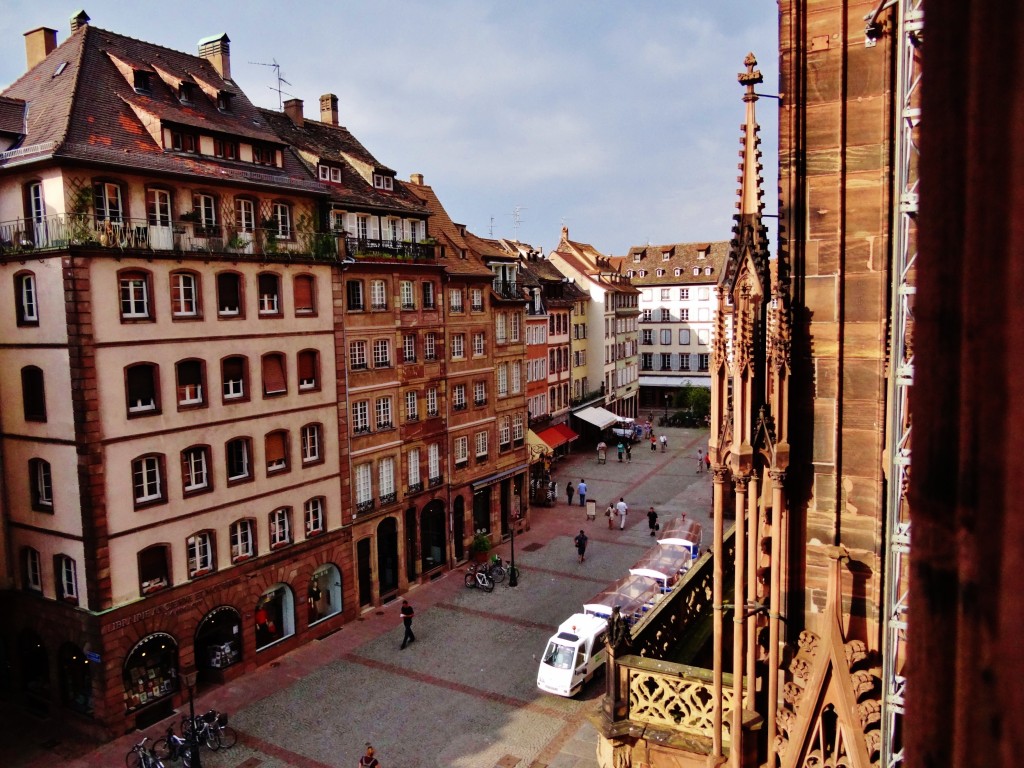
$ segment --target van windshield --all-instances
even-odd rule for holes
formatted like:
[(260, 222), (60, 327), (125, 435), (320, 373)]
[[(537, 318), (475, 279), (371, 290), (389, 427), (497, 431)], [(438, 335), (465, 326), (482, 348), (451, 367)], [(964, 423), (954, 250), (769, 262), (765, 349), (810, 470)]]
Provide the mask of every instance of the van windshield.
[(576, 648), (562, 645), (550, 641), (543, 657), (543, 662), (548, 665), (560, 669), (568, 669), (572, 668)]

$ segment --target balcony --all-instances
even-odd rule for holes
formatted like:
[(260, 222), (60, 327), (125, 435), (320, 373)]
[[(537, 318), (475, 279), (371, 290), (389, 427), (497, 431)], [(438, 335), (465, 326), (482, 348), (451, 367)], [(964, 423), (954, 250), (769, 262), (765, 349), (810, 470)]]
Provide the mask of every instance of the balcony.
[(477, 398), (473, 400), (476, 407), (481, 407), (487, 405), (487, 398)]
[(435, 257), (435, 246), (431, 244), (394, 240), (385, 240), (346, 236), (344, 240), (346, 253), (358, 260), (404, 260), (417, 262), (424, 261), (433, 261)]
[(357, 426), (354, 426), (352, 430), (353, 435), (357, 435), (370, 434), (371, 431), (369, 425), (361, 425)]
[[(428, 487), (433, 488), (441, 485), (443, 481), (443, 476), (439, 476), (433, 477), (428, 478)], [(462, 463), (465, 465), (466, 461)]]
[(457, 402), (453, 404), (452, 409), (455, 411), (462, 411), (466, 410), (467, 406), (467, 402)]
[(406, 495), (411, 495), (422, 491), (425, 486), (422, 481), (410, 484), (407, 489)]
[(356, 513), (361, 514), (369, 512), (373, 510), (375, 506), (374, 500), (370, 499), (364, 501), (360, 501), (356, 503)]
[(395, 503), (397, 500), (397, 492), (389, 492), (391, 493), (382, 494), (380, 497), (380, 503), (382, 507)]
[(494, 293), (505, 299), (525, 299), (522, 294), (521, 289), (521, 284), (514, 281), (494, 280), (492, 286)]
[(282, 238), (276, 228), (256, 228), (246, 231), (227, 226), (207, 226), (195, 221), (179, 221), (154, 224), (147, 219), (97, 219), (91, 214), (54, 214), (37, 221), (17, 220), (0, 223), (0, 257), (73, 248), (161, 253), (199, 253), (231, 255), (233, 260), (264, 260), (268, 257), (297, 258), (334, 262), (339, 261), (338, 242), (334, 234), (292, 229), (290, 238)]

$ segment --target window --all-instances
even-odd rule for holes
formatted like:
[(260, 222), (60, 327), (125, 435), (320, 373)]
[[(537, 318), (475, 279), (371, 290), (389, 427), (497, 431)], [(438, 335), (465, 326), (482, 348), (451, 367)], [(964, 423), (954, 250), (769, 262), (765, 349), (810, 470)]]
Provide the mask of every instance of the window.
[[(670, 301), (670, 288), (661, 288), (660, 291), (660, 300), (665, 301)], [(659, 270), (659, 273), (663, 272), (663, 270)]]
[(697, 333), (697, 339), (699, 345), (704, 346), (708, 345), (709, 341), (709, 329), (699, 329)]
[(511, 439), (510, 418), (507, 416), (503, 416), (499, 421), (498, 433), (499, 437), (499, 451), (509, 450)]
[(680, 311), (680, 321), (685, 322), (689, 321), (689, 308), (682, 308)]
[(176, 374), (177, 397), (179, 409), (203, 405), (205, 401), (205, 388), (204, 384), (205, 376), (204, 363), (200, 360), (186, 360), (175, 363)]
[(315, 292), (315, 278), (311, 275), (296, 275), (293, 280), (293, 293), (294, 311), (297, 316), (311, 316), (316, 315)]
[(670, 329), (662, 329), (660, 332), (660, 343), (663, 345), (670, 345), (672, 342), (672, 334)]
[(427, 409), (427, 417), (435, 417), (439, 415), (438, 407), (437, 392), (436, 388), (431, 387), (427, 389), (426, 393)]
[[(214, 138), (214, 156), (218, 158), (233, 160), (237, 159), (238, 153), (238, 146), (236, 142), (218, 138)], [(220, 97), (218, 97), (218, 106), (220, 103)]]
[(465, 465), (468, 463), (468, 437), (457, 437), (454, 442), (454, 450), (455, 464), (456, 466)]
[(373, 341), (373, 346), (374, 368), (383, 368), (390, 367), (391, 363), (390, 354), (390, 341), (386, 339), (378, 339)]
[(496, 381), (497, 397), (505, 397), (508, 393), (508, 362), (502, 362), (497, 366)]
[(219, 235), (217, 228), (217, 209), (216, 200), (211, 194), (193, 194), (193, 210), (198, 216), (198, 221), (194, 227), (196, 236), (210, 237)]
[(94, 205), (97, 222), (122, 223), (124, 211), (120, 184), (107, 182), (99, 182), (94, 185)]
[(26, 366), (21, 369), (21, 377), (23, 408), (23, 413), (25, 421), (40, 422), (47, 422), (47, 416), (44, 379), (43, 370), (36, 366)]
[(363, 311), (365, 307), (362, 281), (358, 280), (349, 280), (346, 284), (346, 297), (347, 309), (350, 311)]
[(356, 512), (357, 514), (372, 510), (373, 506), (372, 491), (372, 466), (368, 463), (355, 466), (355, 480)]
[(136, 415), (156, 413), (159, 411), (158, 391), (158, 367), (150, 363), (142, 363), (128, 367), (125, 374), (127, 407), (129, 417)]
[(194, 446), (184, 450), (181, 454), (183, 491), (185, 495), (211, 490), (209, 474), (209, 448), (205, 446)]
[(170, 148), (175, 151), (193, 153), (197, 152), (196, 134), (184, 132), (180, 130), (176, 130), (171, 132)]
[(312, 465), (323, 461), (321, 450), (322, 433), (320, 424), (310, 424), (302, 427), (300, 434), (301, 440), (301, 447), (302, 461), (303, 465)]
[(428, 445), (428, 478), (431, 485), (438, 485), (441, 479), (440, 458), (440, 449), (437, 443)]
[(511, 316), (511, 342), (516, 343), (520, 341), (521, 327), (521, 314), (515, 311)]
[(155, 545), (138, 552), (138, 563), (141, 594), (145, 595), (166, 588), (170, 581), (170, 573), (168, 551), (167, 545)]
[(319, 381), (319, 354), (317, 350), (310, 349), (300, 351), (297, 358), (298, 372), (298, 388), (300, 392), (308, 392), (318, 390), (320, 386)]
[(701, 353), (697, 355), (698, 359), (698, 371), (706, 372), (709, 371), (709, 360), (710, 356), (706, 353)]
[(403, 363), (412, 363), (416, 362), (416, 338), (415, 334), (403, 334)]
[(518, 395), (521, 391), (521, 361), (516, 360), (512, 362), (511, 373), (511, 392)]
[(162, 458), (159, 454), (136, 458), (132, 463), (132, 474), (135, 506), (140, 506), (163, 501), (162, 466)]
[(487, 404), (486, 386), (486, 382), (479, 381), (474, 383), (474, 404), (477, 406), (481, 406)]
[(349, 355), (350, 370), (363, 370), (367, 368), (367, 345), (366, 341), (356, 341), (350, 342)]
[(689, 300), (689, 288), (679, 288), (679, 300)]
[(392, 428), (393, 424), (392, 417), (392, 399), (389, 395), (377, 399), (375, 405), (376, 427), (379, 430)]
[(210, 532), (200, 532), (186, 539), (189, 578), (195, 578), (214, 571), (214, 556), (213, 537)]
[(400, 297), (402, 310), (415, 310), (415, 302), (414, 285), (412, 281), (406, 281), (404, 280), (400, 282)]
[(170, 277), (172, 317), (177, 318), (194, 318), (199, 316), (199, 302), (198, 277), (195, 273), (187, 272), (173, 272)]
[(275, 352), (264, 355), (262, 359), (262, 369), (263, 391), (264, 396), (277, 396), (287, 393), (287, 386), (284, 354)]
[(420, 453), (418, 448), (414, 448), (406, 454), (406, 465), (409, 471), (408, 477), (409, 491), (412, 492), (423, 490), (423, 483), (420, 479)]
[(282, 239), (290, 240), (292, 236), (291, 213), (291, 207), (288, 203), (276, 202), (272, 206), (273, 229), (276, 236)]
[(45, 512), (53, 512), (52, 476), (50, 463), (38, 458), (32, 458), (28, 464), (31, 502), (32, 509)]
[(266, 434), (265, 439), (265, 447), (266, 469), (268, 475), (281, 472), (288, 471), (288, 436), (285, 430), (277, 430)]
[(653, 345), (653, 329), (642, 329), (641, 334), (641, 343), (644, 345)]
[(307, 538), (317, 535), (323, 532), (325, 527), (324, 518), (324, 497), (314, 497), (305, 502), (303, 508), (303, 513), (305, 530), (305, 534)]
[(524, 437), (524, 421), (522, 413), (517, 413), (513, 416), (512, 427), (512, 434), (513, 440), (517, 446), (522, 444)]
[(459, 313), (463, 312), (463, 298), (462, 289), (454, 288), (449, 291), (449, 308), (451, 313)]
[(292, 540), (291, 535), (290, 510), (285, 507), (276, 509), (270, 513), (269, 519), (270, 531), (270, 544), (272, 550), (290, 544)]
[(387, 283), (383, 280), (371, 280), (370, 285), (370, 298), (372, 310), (387, 310)]
[(464, 358), (465, 350), (465, 334), (453, 334), (452, 339), (452, 359), (460, 359)]
[(251, 460), (251, 442), (249, 438), (236, 438), (226, 443), (225, 453), (228, 483), (234, 483), (252, 479)]
[(257, 164), (275, 166), (277, 165), (276, 156), (276, 149), (268, 145), (252, 144), (252, 163)]
[(435, 332), (427, 332), (424, 337), (424, 357), (425, 361), (435, 361), (437, 358), (437, 351), (436, 347), (437, 335)]
[(77, 602), (78, 598), (77, 579), (77, 568), (75, 560), (65, 555), (58, 555), (55, 560), (55, 569), (58, 580), (58, 597), (69, 602)]
[(38, 551), (29, 547), (23, 549), (24, 565), (24, 585), (25, 589), (37, 592), (42, 592), (41, 565), (41, 559)]
[(146, 272), (134, 270), (119, 272), (121, 319), (126, 320), (151, 319), (149, 299), (149, 276)]
[(645, 353), (647, 352), (641, 354), (641, 370), (648, 371), (653, 370), (653, 353)]
[(682, 353), (679, 360), (680, 362), (680, 371), (691, 371), (691, 355), (686, 353)]
[(409, 391), (405, 393), (405, 417), (407, 421), (418, 421), (418, 402), (417, 393), (414, 391)]
[(241, 276), (236, 273), (225, 272), (217, 275), (218, 317), (243, 317), (242, 287)]
[(669, 353), (660, 353), (660, 361), (661, 363), (660, 370), (665, 371), (671, 371), (671, 359), (672, 355)]
[(352, 404), (352, 414), (353, 434), (369, 433), (370, 429), (368, 418), (368, 401), (359, 401)]
[(394, 466), (394, 459), (388, 456), (380, 459), (378, 465), (378, 472), (380, 500), (382, 505), (393, 503), (398, 498), (395, 489)]
[(698, 288), (698, 301), (708, 301), (710, 296), (709, 288)]
[(488, 431), (480, 431), (475, 434), (475, 455), (478, 460), (486, 458), (488, 451)]
[(458, 384), (453, 387), (452, 394), (452, 402), (454, 410), (463, 410), (467, 407), (466, 402), (466, 385), (462, 384)]
[(15, 276), (15, 297), (16, 319), (18, 326), (27, 326), (38, 325), (39, 320), (35, 274), (24, 272)]
[(484, 307), (483, 302), (483, 292), (481, 288), (471, 288), (471, 309), (475, 312), (482, 312)]
[(473, 354), (476, 356), (481, 356), (485, 354), (485, 336), (483, 332), (475, 332), (472, 337), (473, 343)]
[[(25, 219), (30, 223), (40, 225), (45, 224), (46, 210), (43, 195), (42, 181), (31, 181), (23, 187)], [(35, 228), (36, 237), (35, 241), (37, 245), (41, 245), (39, 235), (44, 233), (42, 228)], [(45, 242), (45, 235), (42, 240)]]
[(393, 190), (393, 177), (375, 173), (373, 176), (373, 183), (375, 188), (387, 190)]
[(222, 392), (224, 401), (247, 399), (247, 361), (245, 357), (233, 356), (224, 359), (221, 364), (222, 374)]
[(235, 224), (239, 232), (244, 233), (254, 233), (256, 228), (255, 203), (253, 200), (245, 198), (236, 198), (235, 205), (236, 220)]
[(280, 301), (280, 279), (277, 274), (263, 273), (258, 276), (258, 292), (259, 316), (275, 316), (281, 314)]
[[(422, 287), (423, 305), (424, 309), (433, 309), (436, 307), (435, 286), (433, 282), (423, 282)], [(412, 241), (416, 241), (414, 236)], [(412, 223), (415, 227), (415, 222)]]
[(507, 317), (506, 313), (497, 313), (495, 316), (495, 338), (497, 344), (505, 344), (507, 341)]
[(232, 562), (237, 563), (253, 557), (256, 551), (255, 546), (255, 521), (250, 519), (245, 519), (234, 522), (230, 527), (231, 551)]

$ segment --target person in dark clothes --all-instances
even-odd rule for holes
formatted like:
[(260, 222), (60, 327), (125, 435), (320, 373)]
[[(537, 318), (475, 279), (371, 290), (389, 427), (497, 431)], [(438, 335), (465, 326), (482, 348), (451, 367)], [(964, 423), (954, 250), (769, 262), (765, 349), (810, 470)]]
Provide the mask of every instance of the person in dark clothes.
[(414, 610), (407, 600), (403, 600), (400, 614), (403, 620), (405, 633), (403, 639), (400, 649), (404, 649), (409, 644), (416, 641), (412, 629), (412, 623), (414, 616)]
[(651, 506), (647, 515), (650, 531), (650, 536), (655, 536), (658, 526), (658, 515), (653, 506)]
[(588, 541), (588, 538), (585, 534), (584, 530), (581, 529), (578, 535), (573, 539), (578, 553), (578, 562), (583, 563), (585, 560), (585, 553)]
[(566, 492), (567, 504), (571, 505), (573, 497), (574, 491), (574, 487), (571, 480), (567, 482), (566, 488)]
[(366, 746), (366, 752), (360, 759), (358, 765), (362, 768), (382, 768), (379, 762), (375, 757), (375, 749), (368, 743)]

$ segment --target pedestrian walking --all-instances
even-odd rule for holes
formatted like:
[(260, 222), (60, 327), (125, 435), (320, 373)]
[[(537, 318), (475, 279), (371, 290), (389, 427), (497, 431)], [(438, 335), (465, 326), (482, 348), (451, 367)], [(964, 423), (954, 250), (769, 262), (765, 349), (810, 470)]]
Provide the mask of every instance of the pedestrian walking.
[(412, 630), (412, 624), (414, 616), (414, 609), (408, 601), (403, 599), (400, 611), (404, 626), (404, 636), (401, 644), (400, 649), (405, 649), (407, 645), (415, 642), (415, 636)]
[(704, 457), (705, 461), (705, 467), (708, 472), (710, 472), (711, 464), (710, 456), (710, 452), (706, 452)]
[(667, 438), (666, 434), (662, 433), (660, 440), (662, 452), (666, 452), (667, 448)]
[(366, 752), (359, 760), (358, 765), (361, 768), (381, 768), (381, 765), (375, 757), (375, 750), (368, 742), (366, 745)]
[(623, 460), (624, 450), (624, 443), (620, 440), (617, 445), (618, 460), (621, 464)]
[(573, 497), (574, 492), (574, 488), (571, 480), (567, 482), (566, 489), (567, 504), (571, 505)]
[(705, 461), (702, 449), (698, 448), (697, 453), (697, 472), (698, 474), (703, 472), (705, 464)]
[(628, 506), (621, 496), (619, 501), (616, 505), (616, 510), (619, 517), (620, 524), (619, 529), (623, 530), (625, 526), (626, 516), (628, 512)]
[(647, 515), (651, 537), (655, 536), (659, 527), (658, 522), (658, 515), (653, 506), (651, 506)]
[(657, 440), (655, 435), (653, 431), (652, 431), (650, 439), (650, 448), (652, 452), (657, 451)]
[(608, 528), (613, 529), (614, 525), (614, 521), (616, 514), (615, 506), (610, 501), (609, 504), (605, 511), (605, 515), (607, 519), (608, 523)]
[(631, 462), (631, 446), (628, 441), (625, 445), (625, 451), (627, 462)]
[(587, 486), (582, 477), (577, 487), (577, 491), (579, 498), (579, 503), (580, 507), (585, 507), (586, 501)]
[(583, 530), (581, 529), (578, 535), (574, 539), (574, 543), (576, 547), (578, 555), (578, 562), (581, 563), (585, 561), (585, 553), (588, 541), (588, 538)]

